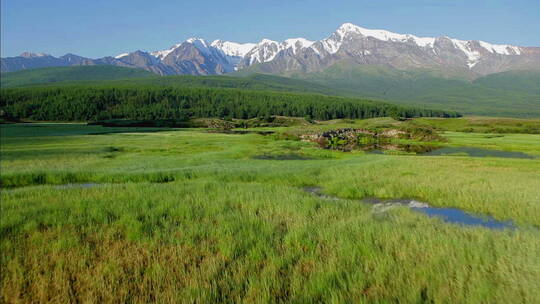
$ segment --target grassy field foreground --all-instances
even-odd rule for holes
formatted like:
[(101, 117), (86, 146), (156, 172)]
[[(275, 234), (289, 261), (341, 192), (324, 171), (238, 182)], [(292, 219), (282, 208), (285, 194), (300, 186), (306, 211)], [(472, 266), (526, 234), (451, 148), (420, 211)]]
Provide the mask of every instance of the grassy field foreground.
[[(2, 125), (1, 200), (1, 302), (112, 302), (259, 303), (278, 302), (311, 303), (373, 302), (430, 303), (537, 303), (540, 298), (540, 233), (536, 227), (540, 226), (540, 159), (475, 158), (459, 156), (372, 155), (361, 152), (346, 153), (319, 149), (309, 142), (277, 140), (272, 136), (215, 134), (197, 130), (127, 133), (88, 135), (102, 130), (100, 126), (68, 125)], [(375, 214), (370, 207), (352, 200), (371, 196), (392, 198), (410, 197), (427, 201), (436, 206), (449, 206), (513, 221), (519, 226), (517, 230), (492, 230), (454, 225), (401, 208)], [(540, 157), (540, 134), (510, 134), (488, 136), (484, 134), (451, 132), (445, 134), (449, 145), (465, 145), (525, 152)], [(305, 186), (321, 186), (324, 192), (351, 200), (327, 201), (302, 191)], [(259, 155), (299, 155), (307, 160), (256, 160)], [(71, 183), (87, 183), (80, 186), (65, 186)]]

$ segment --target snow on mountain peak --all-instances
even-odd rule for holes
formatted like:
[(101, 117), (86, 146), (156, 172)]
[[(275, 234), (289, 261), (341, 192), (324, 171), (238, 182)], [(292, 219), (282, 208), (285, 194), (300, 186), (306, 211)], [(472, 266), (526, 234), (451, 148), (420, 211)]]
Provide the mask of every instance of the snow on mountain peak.
[(295, 46), (298, 44), (299, 44), (303, 47), (309, 47), (315, 42), (302, 38), (292, 38), (284, 40), (284, 43), (289, 46)]
[[(384, 30), (375, 30), (363, 28), (350, 23), (345, 23), (338, 28), (334, 35), (327, 39), (321, 41), (325, 49), (332, 54), (338, 51), (344, 39), (351, 33), (358, 34), (367, 37), (371, 37), (381, 41), (400, 42), (405, 43), (412, 42), (420, 47), (429, 48), (433, 49), (437, 39), (432, 37), (419, 37), (409, 34), (399, 34)], [(482, 54), (468, 41), (453, 39), (446, 37), (447, 39), (451, 40), (455, 47), (463, 52), (467, 58), (469, 68), (473, 67), (481, 60)], [(496, 45), (481, 41), (477, 42), (489, 53), (501, 55), (520, 55), (522, 50), (518, 47), (509, 45)]]
[(362, 35), (367, 37), (371, 37), (382, 41), (405, 42), (411, 41), (419, 46), (424, 47), (433, 47), (436, 38), (428, 37), (418, 37), (414, 35), (408, 34), (399, 34), (384, 30), (375, 30), (363, 28), (350, 23), (345, 23), (335, 32), (343, 38), (350, 33), (354, 33)]
[(165, 50), (159, 51), (154, 51), (149, 54), (161, 60), (171, 53), (172, 52), (181, 45), (181, 43), (173, 45), (171, 48)]
[(201, 38), (190, 38), (186, 40), (186, 43), (189, 43), (193, 45), (198, 49), (204, 53), (208, 53), (210, 52), (209, 47), (209, 45), (206, 40), (205, 40)]
[(43, 53), (36, 53), (28, 52), (24, 52), (19, 56), (29, 58), (43, 57), (50, 56), (50, 55)]
[(357, 32), (361, 30), (362, 28), (351, 23), (344, 23), (338, 28), (336, 32), (342, 35), (343, 35), (350, 32)]
[(282, 44), (285, 49), (292, 48), (294, 54), (296, 54), (296, 53), (298, 49), (307, 48), (311, 47), (314, 43), (314, 41), (310, 41), (306, 39), (302, 38), (292, 38), (284, 41)]
[[(310, 48), (319, 56), (326, 56), (335, 54), (339, 51), (343, 44), (355, 39), (373, 39), (386, 42), (402, 43), (429, 50), (437, 54), (437, 48), (435, 44), (443, 38), (421, 37), (410, 34), (401, 34), (383, 30), (365, 28), (349, 23), (344, 23), (328, 38), (317, 41), (312, 41), (302, 38), (292, 38), (279, 42), (268, 39), (263, 39), (258, 43), (239, 43), (222, 40), (215, 40), (210, 43), (201, 38), (189, 38), (184, 43), (189, 43), (206, 55), (220, 57), (216, 60), (225, 60), (228, 64), (236, 69), (241, 60), (245, 60), (248, 64), (263, 63), (274, 60), (280, 52), (290, 50), (294, 56), (303, 49)], [(501, 55), (521, 55), (521, 48), (509, 45), (496, 45), (481, 41), (469, 41), (447, 38), (453, 46), (464, 54), (468, 67), (472, 68), (486, 56), (490, 54)], [(179, 43), (166, 50), (153, 52), (150, 54), (161, 60), (183, 44)], [(358, 50), (365, 54), (371, 54), (377, 50)], [(115, 58), (122, 58), (128, 54), (120, 54)]]
[(294, 55), (301, 49), (304, 48), (308, 48), (312, 46), (315, 42), (302, 38), (291, 38), (279, 43), (275, 41), (267, 39), (263, 39), (251, 50), (246, 54), (249, 58), (250, 64), (268, 62), (274, 59), (280, 52), (288, 49), (292, 49)]
[(450, 39), (456, 48), (460, 49), (465, 55), (467, 58), (467, 64), (470, 69), (474, 67), (480, 60), (481, 59), (481, 55), (478, 51), (473, 48), (470, 41), (467, 41), (455, 39)]
[(119, 59), (125, 57), (129, 55), (129, 53), (124, 53), (120, 54), (114, 57), (115, 59)]
[[(481, 61), (482, 55), (479, 51), (475, 46), (476, 41), (467, 41), (456, 39), (450, 39), (453, 43), (455, 47), (461, 50), (467, 57), (467, 64), (469, 68), (472, 68)], [(509, 45), (500, 45), (492, 44), (482, 41), (477, 41), (481, 48), (485, 49), (488, 52), (497, 55), (503, 55), (507, 56), (512, 55), (520, 55), (522, 50), (518, 47)]]
[(279, 43), (275, 41), (267, 39), (262, 39), (259, 43), (255, 45), (256, 46), (245, 55), (249, 58), (249, 62), (250, 64), (267, 62), (273, 60), (279, 51)]
[[(210, 52), (209, 48), (210, 46), (207, 41), (201, 38), (197, 38), (193, 37), (188, 39), (183, 42), (191, 44), (201, 51), (207, 54)], [(170, 48), (165, 50), (151, 52), (150, 54), (155, 57), (161, 60), (167, 56), (172, 52), (183, 44), (183, 43), (179, 43), (174, 45)]]
[(271, 44), (278, 44), (278, 42), (268, 39), (265, 38), (261, 40), (258, 44), (258, 45)]
[(479, 41), (480, 45), (491, 53), (503, 55), (520, 55), (522, 50), (518, 47), (510, 45), (501, 45), (491, 44), (483, 41)]
[(202, 45), (207, 46), (207, 44), (206, 40), (205, 40), (201, 38), (196, 37), (192, 37), (185, 40), (187, 41), (185, 42), (193, 44), (200, 43)]
[(244, 43), (244, 44), (227, 41), (221, 40), (216, 40), (211, 43), (211, 46), (220, 50), (226, 55), (229, 56), (239, 57), (243, 57), (257, 45), (253, 43)]

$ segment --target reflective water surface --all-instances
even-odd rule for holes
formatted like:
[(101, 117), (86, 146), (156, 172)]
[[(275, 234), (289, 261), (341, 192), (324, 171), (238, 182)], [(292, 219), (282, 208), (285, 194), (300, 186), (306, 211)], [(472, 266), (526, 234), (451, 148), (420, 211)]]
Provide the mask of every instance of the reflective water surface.
[[(456, 208), (431, 207), (428, 203), (409, 199), (387, 199), (368, 198), (361, 200), (362, 203), (371, 204), (374, 212), (383, 212), (399, 206), (406, 207), (431, 217), (441, 218), (445, 222), (467, 226), (479, 226), (491, 229), (514, 229), (515, 227), (511, 221), (499, 221), (490, 216), (484, 215), (472, 214)], [(322, 193), (320, 187), (305, 187), (305, 191), (324, 199), (337, 201), (342, 199), (338, 197), (326, 195)]]

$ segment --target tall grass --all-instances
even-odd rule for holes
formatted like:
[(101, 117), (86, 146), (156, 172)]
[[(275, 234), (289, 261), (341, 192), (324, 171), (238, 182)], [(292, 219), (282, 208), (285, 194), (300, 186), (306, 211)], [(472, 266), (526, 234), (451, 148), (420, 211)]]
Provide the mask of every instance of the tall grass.
[(373, 214), (366, 206), (353, 202), (326, 202), (310, 196), (295, 188), (262, 184), (203, 180), (178, 183), (160, 184), (145, 183), (99, 186), (87, 189), (57, 189), (47, 186), (13, 190), (3, 194), (2, 249), (2, 292), (4, 301), (38, 301), (205, 302), (351, 302), (372, 301), (489, 303), (532, 302), (540, 296), (538, 287), (540, 243), (538, 232), (501, 232), (445, 225), (406, 210), (399, 210), (383, 215)]
[[(300, 303), (387, 302), (420, 303), (535, 303), (540, 297), (540, 233), (529, 225), (540, 225), (540, 162), (536, 159), (475, 159), (467, 157), (422, 157), (363, 154), (321, 150), (308, 143), (276, 140), (265, 136), (212, 134), (195, 131), (156, 133), (22, 137), (2, 137), (0, 249), (1, 302), (117, 302), (252, 303), (287, 302)], [(356, 201), (326, 201), (305, 193), (302, 186), (319, 185), (325, 192), (352, 199), (369, 196), (421, 198), (435, 205), (457, 207), (519, 222), (519, 230), (497, 231), (453, 225), (404, 209), (396, 209), (381, 214)], [(518, 135), (505, 135), (506, 141), (495, 138), (484, 138), (484, 144), (505, 145), (508, 150), (529, 146)], [(256, 155), (292, 154), (309, 156), (316, 160), (253, 160)], [(476, 134), (450, 134), (452, 144), (470, 141)], [(97, 183), (88, 187), (57, 187), (65, 183)]]

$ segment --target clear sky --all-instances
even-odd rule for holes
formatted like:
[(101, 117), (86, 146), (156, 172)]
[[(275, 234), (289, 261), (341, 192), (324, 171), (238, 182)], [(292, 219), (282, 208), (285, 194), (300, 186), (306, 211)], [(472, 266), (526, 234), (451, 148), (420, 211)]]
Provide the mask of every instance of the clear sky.
[(465, 40), (482, 40), (493, 43), (505, 43), (523, 46), (540, 46), (540, 0), (321, 0), (182, 0), (176, 1), (164, 0), (1, 0), (1, 57), (17, 56), (23, 51), (42, 52), (57, 56), (69, 53), (95, 58), (139, 49), (149, 51), (165, 49), (190, 37), (200, 37), (210, 40), (221, 39), (239, 42), (257, 42), (264, 38), (281, 41), (287, 38), (303, 37), (314, 41), (328, 36), (343, 23), (350, 22), (363, 27), (375, 29), (384, 29), (396, 32), (435, 37), (444, 35)]

